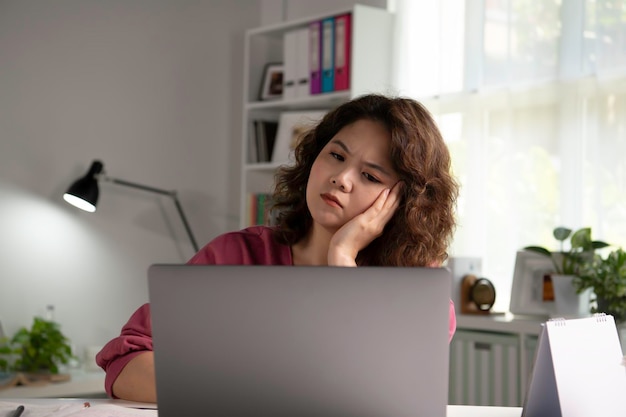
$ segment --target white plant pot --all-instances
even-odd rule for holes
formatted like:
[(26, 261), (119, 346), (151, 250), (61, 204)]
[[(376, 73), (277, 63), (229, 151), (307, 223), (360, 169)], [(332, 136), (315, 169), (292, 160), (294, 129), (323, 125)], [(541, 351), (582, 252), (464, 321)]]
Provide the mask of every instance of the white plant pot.
[(586, 290), (580, 294), (576, 293), (573, 283), (575, 276), (571, 275), (564, 275), (554, 274), (551, 276), (554, 293), (554, 298), (555, 308), (554, 315), (560, 317), (581, 317), (590, 315), (590, 303), (591, 289)]
[(626, 322), (621, 322), (623, 323), (616, 323), (616, 325), (618, 336), (622, 349), (622, 350), (625, 354), (625, 358), (626, 356)]

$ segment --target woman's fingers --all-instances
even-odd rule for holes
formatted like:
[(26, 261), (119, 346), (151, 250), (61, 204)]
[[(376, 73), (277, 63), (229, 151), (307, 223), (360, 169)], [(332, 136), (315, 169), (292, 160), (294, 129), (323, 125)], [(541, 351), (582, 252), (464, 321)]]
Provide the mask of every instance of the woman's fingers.
[(385, 226), (393, 216), (396, 210), (400, 206), (402, 183), (399, 182), (390, 189), (384, 189), (370, 207), (362, 213), (351, 220), (338, 230), (332, 238), (329, 250), (329, 264), (346, 265), (345, 259), (350, 259), (351, 264), (354, 264), (357, 253), (368, 245), (375, 239), (381, 235)]
[(393, 216), (400, 203), (401, 198), (400, 197), (402, 187), (402, 183), (398, 182), (390, 189), (385, 189), (378, 197), (369, 209), (368, 209), (362, 214), (364, 219), (367, 223), (371, 222), (377, 226), (376, 228), (382, 230), (386, 224)]

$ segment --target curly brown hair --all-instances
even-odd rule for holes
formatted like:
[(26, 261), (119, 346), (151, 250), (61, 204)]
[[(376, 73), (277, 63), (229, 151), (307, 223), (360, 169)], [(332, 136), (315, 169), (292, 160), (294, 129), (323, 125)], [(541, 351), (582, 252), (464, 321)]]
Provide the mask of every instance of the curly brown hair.
[(358, 265), (385, 266), (428, 266), (442, 263), (447, 257), (447, 251), (455, 226), (454, 208), (458, 194), (458, 185), (451, 173), (451, 160), (448, 149), (432, 117), (426, 108), (417, 101), (407, 98), (394, 98), (376, 94), (371, 94), (359, 97), (343, 104), (326, 114), (316, 126), (303, 134), (295, 150), (295, 165), (281, 167), (276, 174), (272, 209), (279, 213), (274, 234), (276, 240), (284, 244), (293, 245), (305, 236), (312, 225), (312, 217), (306, 203), (306, 189), (312, 165), (323, 148), (343, 127), (363, 119), (381, 122), (389, 132), (391, 137), (390, 157), (395, 171), (403, 183), (401, 203), (381, 235), (359, 252), (356, 261)]

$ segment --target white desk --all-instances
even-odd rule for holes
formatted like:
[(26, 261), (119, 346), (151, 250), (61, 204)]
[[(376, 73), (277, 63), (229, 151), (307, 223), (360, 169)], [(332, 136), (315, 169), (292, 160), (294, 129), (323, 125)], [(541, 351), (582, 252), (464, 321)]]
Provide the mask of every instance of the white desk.
[[(520, 417), (522, 412), (522, 408), (516, 407), (499, 407), (477, 406), (468, 406), (450, 405), (447, 409), (447, 417)], [(70, 402), (79, 403), (89, 402), (92, 406), (99, 404), (108, 404), (134, 408), (138, 407), (141, 408), (150, 406), (150, 404), (138, 403), (134, 403), (120, 400), (104, 399), (86, 399), (82, 398), (68, 399), (31, 399), (16, 398), (10, 399), (0, 399), (0, 407), (8, 402), (10, 403), (23, 404), (28, 408), (28, 405), (34, 405), (47, 406)], [(156, 410), (136, 410), (147, 417), (157, 417)]]
[(17, 386), (0, 390), (0, 400), (6, 398), (49, 398), (72, 397), (106, 397), (104, 386), (105, 372), (100, 370), (96, 371), (90, 371), (76, 370), (69, 373), (71, 377), (69, 381), (49, 383), (39, 386)]

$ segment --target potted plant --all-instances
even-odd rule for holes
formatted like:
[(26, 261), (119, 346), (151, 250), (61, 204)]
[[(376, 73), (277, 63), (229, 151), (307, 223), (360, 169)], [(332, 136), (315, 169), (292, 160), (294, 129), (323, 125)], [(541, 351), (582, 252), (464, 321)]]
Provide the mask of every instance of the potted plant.
[[(556, 314), (565, 315), (583, 315), (589, 313), (590, 291), (577, 291), (574, 281), (579, 275), (581, 270), (587, 267), (593, 259), (596, 250), (609, 246), (607, 242), (591, 240), (591, 228), (582, 228), (574, 232), (570, 228), (558, 227), (553, 230), (553, 237), (558, 241), (560, 246), (558, 251), (551, 251), (541, 246), (528, 246), (524, 249), (550, 258), (555, 270), (551, 277), (551, 282), (554, 294)], [(565, 242), (569, 237), (569, 249), (565, 250)]]
[(604, 258), (598, 254), (594, 256), (592, 261), (584, 266), (580, 271), (574, 282), (577, 292), (582, 292), (588, 289), (592, 290), (595, 297), (593, 301), (597, 304), (592, 306), (590, 312), (595, 313), (601, 312), (612, 315), (617, 323), (626, 324), (626, 253), (621, 247), (611, 252)]
[(37, 379), (61, 380), (50, 376), (59, 374), (59, 364), (66, 364), (73, 358), (72, 351), (69, 341), (60, 330), (58, 323), (35, 317), (31, 328), (21, 327), (10, 340), (5, 340), (4, 344), (0, 346), (0, 371), (28, 374), (28, 378)]
[[(562, 275), (577, 275), (581, 267), (592, 259), (595, 250), (609, 246), (607, 242), (591, 240), (591, 228), (582, 228), (573, 233), (571, 229), (563, 227), (558, 227), (553, 230), (553, 237), (558, 241), (560, 246), (559, 251), (553, 252), (543, 247), (537, 246), (528, 246), (523, 249), (541, 254), (550, 258), (555, 268), (556, 273)], [(566, 239), (570, 237), (569, 248), (567, 252), (564, 247)]]

